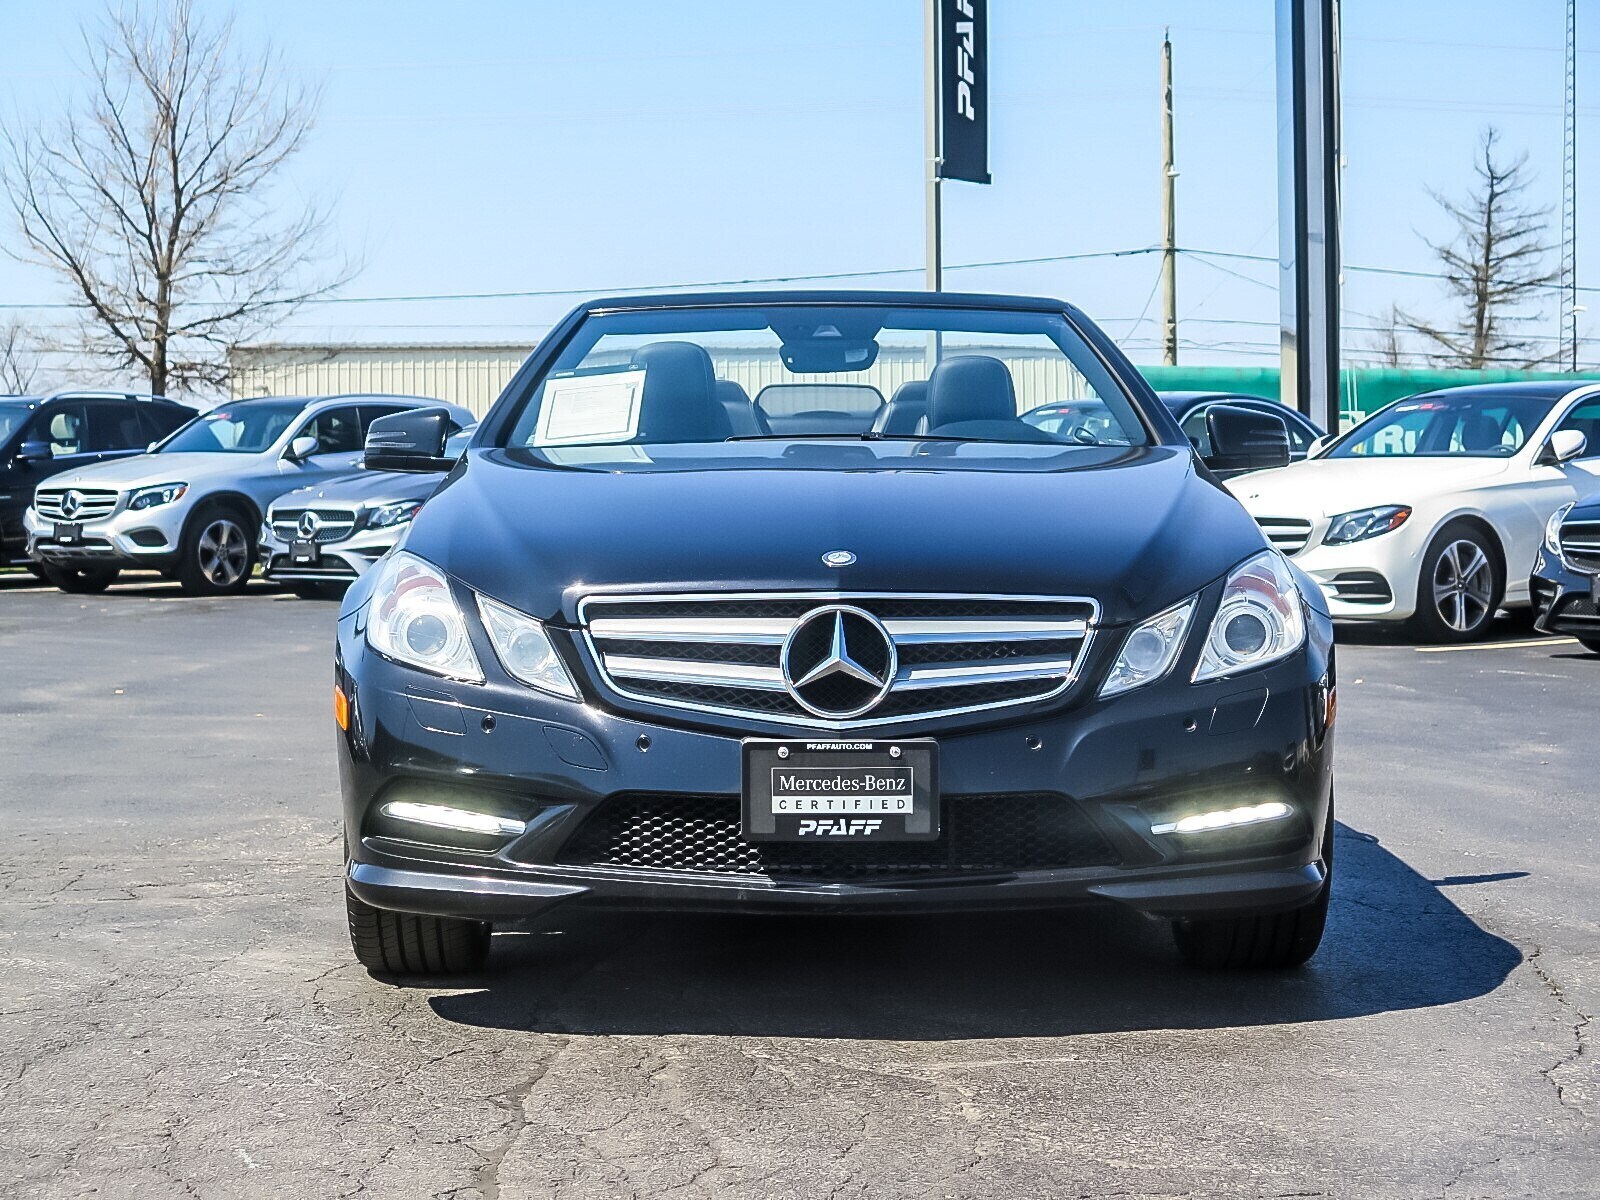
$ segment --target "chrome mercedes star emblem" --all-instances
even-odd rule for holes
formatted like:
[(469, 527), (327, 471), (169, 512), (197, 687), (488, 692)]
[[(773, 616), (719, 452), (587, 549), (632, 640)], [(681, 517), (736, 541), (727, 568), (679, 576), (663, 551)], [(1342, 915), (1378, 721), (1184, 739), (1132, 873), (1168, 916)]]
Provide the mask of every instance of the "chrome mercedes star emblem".
[(878, 618), (862, 609), (846, 605), (832, 605), (811, 610), (797, 624), (783, 644), (780, 662), (787, 692), (807, 711), (823, 718), (848, 719), (863, 714), (878, 704), (892, 687), (897, 669), (897, 653), (892, 639)]
[(64, 515), (70, 518), (76, 516), (81, 509), (83, 502), (83, 495), (78, 491), (75, 489), (66, 491), (61, 503), (61, 510)]
[(836, 568), (841, 568), (854, 564), (857, 560), (857, 556), (852, 551), (840, 549), (827, 552), (822, 555), (824, 565)]
[(324, 524), (316, 512), (308, 510), (302, 513), (297, 522), (297, 530), (304, 539), (312, 539)]

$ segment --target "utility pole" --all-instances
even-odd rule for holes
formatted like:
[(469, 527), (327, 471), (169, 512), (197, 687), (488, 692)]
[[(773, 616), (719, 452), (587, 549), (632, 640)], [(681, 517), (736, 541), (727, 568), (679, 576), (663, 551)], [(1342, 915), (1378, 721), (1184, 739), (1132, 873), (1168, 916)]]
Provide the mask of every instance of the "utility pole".
[(940, 95), (938, 75), (939, 67), (939, 23), (938, 0), (924, 0), (925, 100), (925, 236), (926, 288), (931, 292), (942, 291), (942, 214), (941, 179), (939, 169), (939, 139)]
[(1560, 277), (1563, 336), (1570, 346), (1570, 371), (1578, 372), (1578, 313), (1584, 310), (1577, 302), (1576, 251), (1576, 50), (1575, 24), (1576, 0), (1567, 0), (1565, 26), (1565, 69), (1564, 92), (1561, 271)]
[(1165, 365), (1176, 365), (1178, 354), (1178, 332), (1176, 310), (1176, 289), (1175, 182), (1177, 175), (1174, 162), (1172, 47), (1169, 31), (1164, 31), (1162, 51), (1163, 110), (1162, 115), (1163, 169), (1162, 181), (1163, 197), (1161, 284), (1163, 302), (1163, 361)]

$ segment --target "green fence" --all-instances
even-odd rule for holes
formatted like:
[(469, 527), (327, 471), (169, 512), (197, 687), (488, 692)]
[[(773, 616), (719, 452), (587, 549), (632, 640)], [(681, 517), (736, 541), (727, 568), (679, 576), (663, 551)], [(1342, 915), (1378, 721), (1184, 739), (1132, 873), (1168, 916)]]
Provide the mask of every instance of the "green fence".
[[(1586, 379), (1566, 373), (1507, 370), (1421, 369), (1385, 368), (1347, 368), (1341, 371), (1341, 412), (1346, 428), (1398, 398), (1426, 391), (1483, 383), (1560, 379)], [(1279, 369), (1272, 367), (1182, 366), (1140, 366), (1140, 371), (1157, 391), (1230, 391), (1279, 399)]]

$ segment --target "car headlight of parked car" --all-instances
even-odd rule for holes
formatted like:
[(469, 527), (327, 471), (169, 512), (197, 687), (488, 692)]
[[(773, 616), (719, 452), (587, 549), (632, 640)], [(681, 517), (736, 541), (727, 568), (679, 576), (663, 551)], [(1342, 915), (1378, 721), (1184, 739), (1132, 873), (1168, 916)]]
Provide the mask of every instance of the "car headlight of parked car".
[(138, 489), (133, 492), (129, 502), (129, 509), (137, 511), (171, 503), (182, 497), (187, 490), (187, 484), (182, 482), (174, 482), (150, 486)]
[(1569, 502), (1556, 510), (1547, 521), (1544, 532), (1544, 548), (1559, 561), (1563, 561), (1560, 545), (1559, 534), (1560, 527), (1565, 518), (1574, 506), (1574, 502)]
[(1122, 650), (1101, 689), (1101, 697), (1109, 697), (1139, 687), (1162, 677), (1170, 670), (1183, 645), (1196, 605), (1193, 597), (1135, 626), (1124, 641)]
[(1302, 598), (1290, 567), (1278, 551), (1267, 551), (1241, 564), (1230, 573), (1193, 677), (1194, 683), (1221, 678), (1276, 662), (1294, 653), (1304, 642), (1306, 631)]
[(577, 700), (579, 692), (557, 654), (541, 621), (481, 595), (477, 598), (479, 611), (501, 664), (509, 675), (534, 688), (563, 698)]
[(371, 594), (367, 634), (368, 645), (384, 656), (426, 672), (456, 680), (479, 683), (485, 680), (470, 641), (464, 616), (443, 573), (421, 558), (405, 552), (394, 552), (382, 560)]
[(367, 522), (368, 528), (384, 528), (410, 521), (421, 506), (421, 501), (406, 501), (381, 505), (371, 510)]
[(1399, 528), (1411, 516), (1412, 510), (1409, 506), (1389, 505), (1360, 510), (1333, 517), (1323, 540), (1325, 544), (1347, 544), (1372, 538)]

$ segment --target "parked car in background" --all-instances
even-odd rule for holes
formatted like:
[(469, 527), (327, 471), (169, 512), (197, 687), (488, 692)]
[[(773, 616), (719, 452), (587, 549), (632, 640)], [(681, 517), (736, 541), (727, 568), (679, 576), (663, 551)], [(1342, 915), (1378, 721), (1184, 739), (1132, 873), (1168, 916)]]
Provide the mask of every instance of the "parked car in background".
[(1418, 637), (1430, 641), (1464, 641), (1484, 635), (1497, 608), (1527, 606), (1530, 598), (1527, 570), (1539, 551), (1547, 522), (1557, 509), (1600, 485), (1600, 385), (1567, 381), (1493, 384), (1449, 389), (1398, 400), (1337, 439), (1313, 459), (1278, 470), (1260, 472), (1229, 484), (1277, 547), (1322, 585), (1335, 619), (1408, 621)]
[(1178, 420), (1183, 431), (1203, 457), (1210, 454), (1207, 414), (1215, 406), (1224, 405), (1277, 416), (1284, 422), (1289, 438), (1291, 460), (1297, 462), (1306, 458), (1314, 442), (1325, 435), (1325, 431), (1296, 410), (1273, 399), (1242, 393), (1190, 391), (1165, 391), (1157, 394)]
[(0, 396), (0, 565), (30, 565), (23, 519), (37, 487), (47, 479), (89, 465), (141, 453), (195, 416), (194, 409), (157, 396), (109, 391), (64, 391), (45, 396)]
[[(256, 534), (266, 507), (282, 493), (350, 471), (358, 464), (367, 427), (375, 417), (441, 403), (427, 398), (383, 395), (341, 395), (309, 398), (261, 398), (230, 401), (194, 419), (147, 454), (67, 472), (39, 487), (24, 520), (29, 556), (67, 590), (91, 591), (104, 589), (124, 567), (153, 568), (177, 579), (187, 593), (216, 594), (243, 589), (255, 565)], [(465, 409), (455, 409), (459, 419), (471, 421)]]
[[(414, 518), (403, 543), (349, 587), (337, 626), (336, 689), (349, 929), (356, 957), (375, 973), (439, 975), (478, 968), (494, 924), (577, 903), (798, 914), (1115, 904), (1170, 921), (1179, 953), (1202, 967), (1289, 968), (1306, 961), (1321, 939), (1333, 864), (1333, 635), (1323, 598), (1207, 471), (1138, 372), (1082, 313), (1056, 300), (946, 293), (792, 292), (627, 298), (584, 304), (550, 332), (481, 423), (460, 463)], [(807, 379), (803, 422), (762, 430), (714, 367), (735, 358), (754, 377)], [(368, 446), (436, 471), (446, 432), (438, 413), (410, 412), (375, 421)], [(896, 356), (894, 384), (923, 383), (919, 432), (871, 428), (861, 400), (891, 383), (879, 352), (932, 347), (934, 360)], [(1024, 414), (1090, 395), (1104, 407), (1103, 425), (1051, 432)], [(1277, 419), (1228, 411), (1211, 425), (1220, 455), (1276, 431)]]
[(1536, 625), (1541, 631), (1575, 636), (1586, 649), (1600, 654), (1600, 490), (1558, 510), (1550, 519), (1533, 568), (1530, 587), (1537, 616)]
[[(272, 502), (260, 531), (258, 552), (264, 578), (271, 582), (286, 584), (301, 595), (310, 598), (334, 594), (356, 579), (397, 542), (424, 501), (435, 491), (447, 472), (401, 472), (366, 469), (335, 477), (323, 484), (297, 489)], [(459, 459), (476, 424), (454, 433), (446, 443), (445, 458)]]

